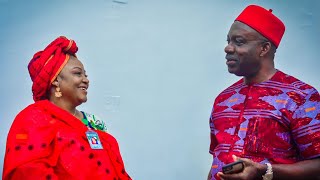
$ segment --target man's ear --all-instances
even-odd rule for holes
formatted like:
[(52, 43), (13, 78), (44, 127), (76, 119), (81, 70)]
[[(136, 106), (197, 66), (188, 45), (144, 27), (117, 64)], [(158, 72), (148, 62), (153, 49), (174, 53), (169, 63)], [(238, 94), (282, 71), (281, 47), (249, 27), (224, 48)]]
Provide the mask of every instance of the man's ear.
[(266, 43), (265, 41), (261, 47), (261, 50), (260, 57), (267, 55), (270, 51), (272, 46), (271, 42), (267, 41)]

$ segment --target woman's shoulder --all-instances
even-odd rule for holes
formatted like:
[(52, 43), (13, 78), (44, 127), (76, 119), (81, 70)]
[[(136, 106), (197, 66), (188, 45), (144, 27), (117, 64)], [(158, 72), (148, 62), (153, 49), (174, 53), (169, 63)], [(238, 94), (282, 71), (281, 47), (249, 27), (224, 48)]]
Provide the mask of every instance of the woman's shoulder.
[(8, 133), (7, 143), (10, 144), (20, 142), (26, 142), (43, 135), (43, 134), (47, 134), (53, 131), (55, 127), (50, 123), (50, 117), (46, 112), (45, 110), (40, 108), (35, 103), (28, 106), (18, 113), (13, 122)]
[(29, 105), (18, 113), (14, 120), (12, 124), (12, 126), (19, 126), (21, 127), (26, 126), (30, 126), (34, 124), (39, 124), (37, 125), (44, 124), (48, 123), (50, 122), (46, 121), (49, 117), (48, 118), (48, 113), (46, 113), (45, 109), (44, 109), (36, 103), (34, 103)]

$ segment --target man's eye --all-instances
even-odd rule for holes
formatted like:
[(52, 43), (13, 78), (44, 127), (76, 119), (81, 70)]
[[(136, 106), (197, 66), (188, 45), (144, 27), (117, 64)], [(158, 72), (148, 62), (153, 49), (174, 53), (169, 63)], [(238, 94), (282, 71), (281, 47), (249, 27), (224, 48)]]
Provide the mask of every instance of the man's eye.
[(243, 40), (235, 40), (235, 42), (237, 45), (241, 45), (245, 43)]

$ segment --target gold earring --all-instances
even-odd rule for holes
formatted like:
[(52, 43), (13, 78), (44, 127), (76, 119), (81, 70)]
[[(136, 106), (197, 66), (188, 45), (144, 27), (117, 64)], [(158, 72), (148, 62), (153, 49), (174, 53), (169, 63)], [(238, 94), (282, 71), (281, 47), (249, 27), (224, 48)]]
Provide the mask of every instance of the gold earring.
[(58, 97), (62, 97), (62, 94), (59, 87), (56, 87), (55, 97), (60, 98)]

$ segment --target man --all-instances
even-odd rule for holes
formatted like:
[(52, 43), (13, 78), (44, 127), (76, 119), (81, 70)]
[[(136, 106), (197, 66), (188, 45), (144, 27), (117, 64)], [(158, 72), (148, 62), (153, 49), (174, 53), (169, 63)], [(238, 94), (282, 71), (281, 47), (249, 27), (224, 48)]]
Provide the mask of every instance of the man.
[[(274, 59), (276, 50), (285, 31), (285, 27), (281, 20), (274, 16), (271, 11), (255, 5), (250, 5), (238, 16), (232, 25), (227, 36), (228, 43), (225, 48), (228, 70), (231, 73), (243, 78), (223, 91), (215, 100), (210, 120), (211, 136), (210, 152), (213, 156), (213, 162), (207, 179), (262, 179), (266, 180), (277, 179), (316, 179), (320, 177), (320, 96), (316, 89), (293, 77), (282, 72), (274, 67)], [(222, 173), (222, 166), (238, 160), (243, 162), (244, 168), (238, 172), (227, 174)]]

